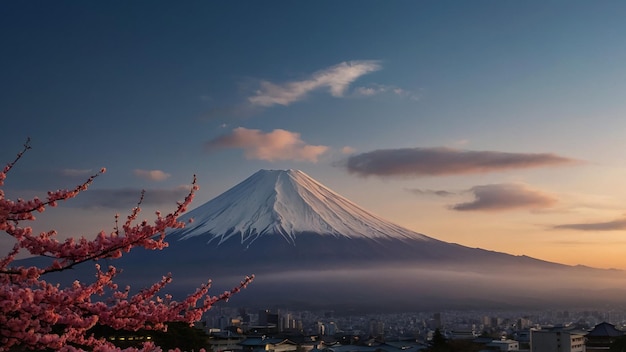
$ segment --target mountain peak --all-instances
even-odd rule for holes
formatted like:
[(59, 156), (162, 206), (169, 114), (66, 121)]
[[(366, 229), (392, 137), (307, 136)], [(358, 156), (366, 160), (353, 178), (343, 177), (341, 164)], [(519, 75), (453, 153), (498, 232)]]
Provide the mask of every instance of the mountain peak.
[(321, 184), (300, 170), (291, 169), (287, 170), (260, 170), (219, 196), (193, 210), (181, 217), (182, 222), (193, 217), (193, 222), (180, 232), (180, 240), (200, 236), (208, 236), (208, 242), (216, 241), (221, 243), (230, 238), (239, 238), (242, 244), (248, 246), (260, 237), (268, 235), (281, 236), (295, 246), (298, 234), (313, 233), (338, 237), (380, 239), (407, 239), (430, 240), (430, 238), (389, 222), (365, 210)]

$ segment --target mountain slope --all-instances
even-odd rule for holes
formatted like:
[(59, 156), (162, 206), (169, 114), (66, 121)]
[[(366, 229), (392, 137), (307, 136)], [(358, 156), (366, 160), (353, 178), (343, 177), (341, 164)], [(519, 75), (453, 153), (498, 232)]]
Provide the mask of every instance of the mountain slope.
[(197, 236), (210, 236), (209, 241), (220, 243), (235, 237), (239, 238), (242, 244), (248, 246), (262, 236), (280, 234), (290, 243), (295, 244), (298, 233), (313, 233), (337, 237), (364, 238), (379, 240), (392, 239), (428, 241), (433, 239), (406, 229), (385, 220), (363, 209), (319, 183), (300, 170), (260, 170), (239, 184), (217, 197), (183, 216), (181, 220), (195, 219), (180, 235), (182, 240)]

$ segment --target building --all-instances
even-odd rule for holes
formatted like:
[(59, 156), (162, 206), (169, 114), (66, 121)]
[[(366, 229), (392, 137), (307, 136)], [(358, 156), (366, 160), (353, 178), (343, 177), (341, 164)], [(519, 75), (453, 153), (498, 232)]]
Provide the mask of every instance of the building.
[(608, 351), (612, 343), (616, 341), (619, 337), (624, 336), (624, 332), (615, 328), (615, 326), (607, 322), (603, 322), (595, 326), (590, 332), (586, 334), (586, 341), (585, 343), (587, 352), (604, 351)]
[(251, 337), (243, 340), (238, 344), (242, 347), (243, 352), (263, 351), (270, 352), (285, 352), (296, 351), (298, 347), (297, 344), (287, 339), (277, 338), (255, 337)]
[(384, 337), (384, 322), (380, 320), (375, 319), (371, 319), (369, 323), (369, 334), (371, 337), (380, 338)]
[(478, 335), (474, 328), (470, 327), (463, 329), (461, 328), (449, 331), (449, 335), (450, 339), (455, 340), (472, 340), (479, 336)]
[(219, 331), (215, 332), (210, 332), (210, 336), (209, 340), (210, 350), (216, 352), (237, 352), (242, 351), (243, 347), (239, 344), (246, 338), (243, 335), (237, 334), (230, 331)]
[(279, 323), (279, 317), (278, 313), (273, 313), (268, 310), (261, 310), (259, 312), (258, 325), (262, 325), (260, 326), (267, 325), (265, 326), (270, 325), (278, 327)]
[(584, 335), (580, 333), (572, 331), (567, 331), (561, 328), (553, 328), (555, 329), (539, 330), (531, 329), (530, 342), (531, 352), (586, 352)]
[(339, 332), (339, 330), (335, 322), (334, 321), (330, 321), (330, 322), (324, 324), (325, 328), (324, 331), (325, 331), (324, 335), (329, 336), (333, 336)]
[(496, 348), (500, 351), (519, 351), (519, 344), (518, 342), (514, 340), (507, 339), (505, 340), (494, 340), (487, 344), (486, 346), (492, 348)]

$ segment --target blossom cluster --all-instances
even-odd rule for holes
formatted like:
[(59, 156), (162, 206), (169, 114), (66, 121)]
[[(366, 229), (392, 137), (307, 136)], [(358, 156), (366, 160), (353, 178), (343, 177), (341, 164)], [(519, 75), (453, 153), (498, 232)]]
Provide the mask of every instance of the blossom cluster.
[[(195, 176), (189, 193), (173, 212), (166, 215), (157, 212), (153, 223), (137, 220), (141, 210), (141, 201), (130, 213), (122, 225), (118, 225), (109, 233), (102, 231), (92, 239), (84, 237), (59, 241), (55, 230), (34, 234), (32, 228), (22, 223), (36, 220), (34, 214), (55, 206), (60, 201), (71, 199), (87, 189), (97, 177), (106, 171), (104, 168), (73, 189), (48, 192), (46, 199), (14, 200), (7, 199), (2, 189), (7, 175), (29, 147), (28, 141), (14, 161), (8, 164), (0, 173), (0, 230), (15, 240), (14, 246), (0, 261), (0, 351), (7, 351), (16, 347), (38, 350), (51, 349), (62, 351), (81, 351), (85, 349), (96, 351), (119, 350), (104, 338), (97, 338), (87, 332), (97, 324), (125, 330), (152, 329), (166, 330), (168, 322), (195, 322), (218, 301), (227, 300), (251, 282), (254, 276), (246, 277), (237, 287), (216, 296), (209, 295), (210, 281), (200, 286), (196, 291), (178, 302), (168, 295), (159, 296), (160, 291), (173, 279), (169, 274), (149, 287), (132, 295), (129, 287), (120, 290), (114, 280), (119, 270), (113, 266), (103, 269), (95, 263), (95, 280), (88, 283), (76, 282), (66, 287), (44, 281), (45, 274), (69, 269), (77, 265), (102, 259), (115, 259), (130, 251), (134, 246), (158, 251), (166, 247), (165, 230), (184, 227), (184, 223), (177, 220), (191, 203), (197, 188)], [(50, 264), (43, 266), (19, 266), (15, 264), (16, 256), (24, 251), (31, 255), (51, 258)], [(130, 348), (131, 351), (152, 351), (160, 349), (151, 343), (145, 343), (141, 349)], [(119, 218), (116, 214), (116, 225)]]

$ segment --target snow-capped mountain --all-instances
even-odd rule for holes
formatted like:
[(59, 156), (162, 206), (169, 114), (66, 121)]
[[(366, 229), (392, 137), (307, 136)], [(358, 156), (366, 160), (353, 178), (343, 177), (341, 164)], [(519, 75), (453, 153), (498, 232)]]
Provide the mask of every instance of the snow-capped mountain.
[[(240, 304), (257, 307), (327, 307), (372, 310), (399, 309), (403, 310), (463, 307), (512, 306), (587, 305), (599, 302), (622, 302), (626, 286), (626, 278), (623, 272), (569, 266), (531, 258), (449, 243), (402, 228), (368, 212), (299, 171), (261, 170), (217, 197), (182, 216), (181, 220), (195, 219), (185, 227), (167, 234), (168, 247), (161, 251), (135, 249), (112, 264), (124, 269), (117, 282), (138, 289), (149, 285), (170, 271), (175, 279), (169, 289), (175, 296), (189, 293), (208, 278), (214, 279), (220, 290), (230, 288), (246, 275), (255, 274), (256, 278), (252, 285), (234, 298)], [(87, 265), (60, 274), (69, 283), (78, 278), (89, 281), (93, 279), (93, 267)]]
[(438, 240), (401, 227), (371, 213), (331, 190), (301, 171), (295, 170), (261, 170), (215, 198), (184, 215), (179, 219), (186, 222), (193, 219), (186, 227), (168, 234), (170, 256), (183, 258), (188, 261), (197, 256), (208, 257), (207, 261), (222, 263), (237, 258), (243, 258), (229, 266), (234, 267), (249, 267), (257, 272), (262, 271), (272, 272), (277, 266), (294, 270), (315, 268), (329, 270), (337, 268), (371, 266), (407, 263), (435, 263), (441, 266), (463, 262), (467, 265), (517, 265), (521, 262), (531, 261), (535, 264), (556, 265), (526, 257), (516, 257), (501, 253), (467, 247)]
[[(548, 266), (558, 265), (523, 256), (512, 256), (507, 254), (467, 247), (435, 239), (401, 227), (371, 213), (331, 190), (301, 171), (295, 170), (260, 170), (224, 193), (179, 218), (184, 221), (194, 219), (184, 228), (168, 233), (169, 255), (191, 262), (196, 256), (212, 262), (231, 262), (230, 267), (249, 267), (257, 272), (262, 271), (272, 272), (276, 267), (298, 270), (365, 267), (395, 264), (416, 263), (443, 266), (462, 263), (467, 266), (516, 266), (526, 263)], [(233, 263), (233, 258), (242, 258)]]
[(432, 239), (389, 222), (365, 210), (331, 190), (299, 170), (260, 170), (242, 182), (210, 201), (183, 216), (181, 220), (194, 219), (192, 223), (179, 233), (181, 241), (196, 236), (209, 236), (209, 242), (216, 241), (220, 244), (231, 238), (236, 238), (247, 247), (263, 235), (282, 235), (289, 243), (296, 244), (297, 234), (313, 233), (338, 237), (355, 238), (415, 240), (427, 241)]

